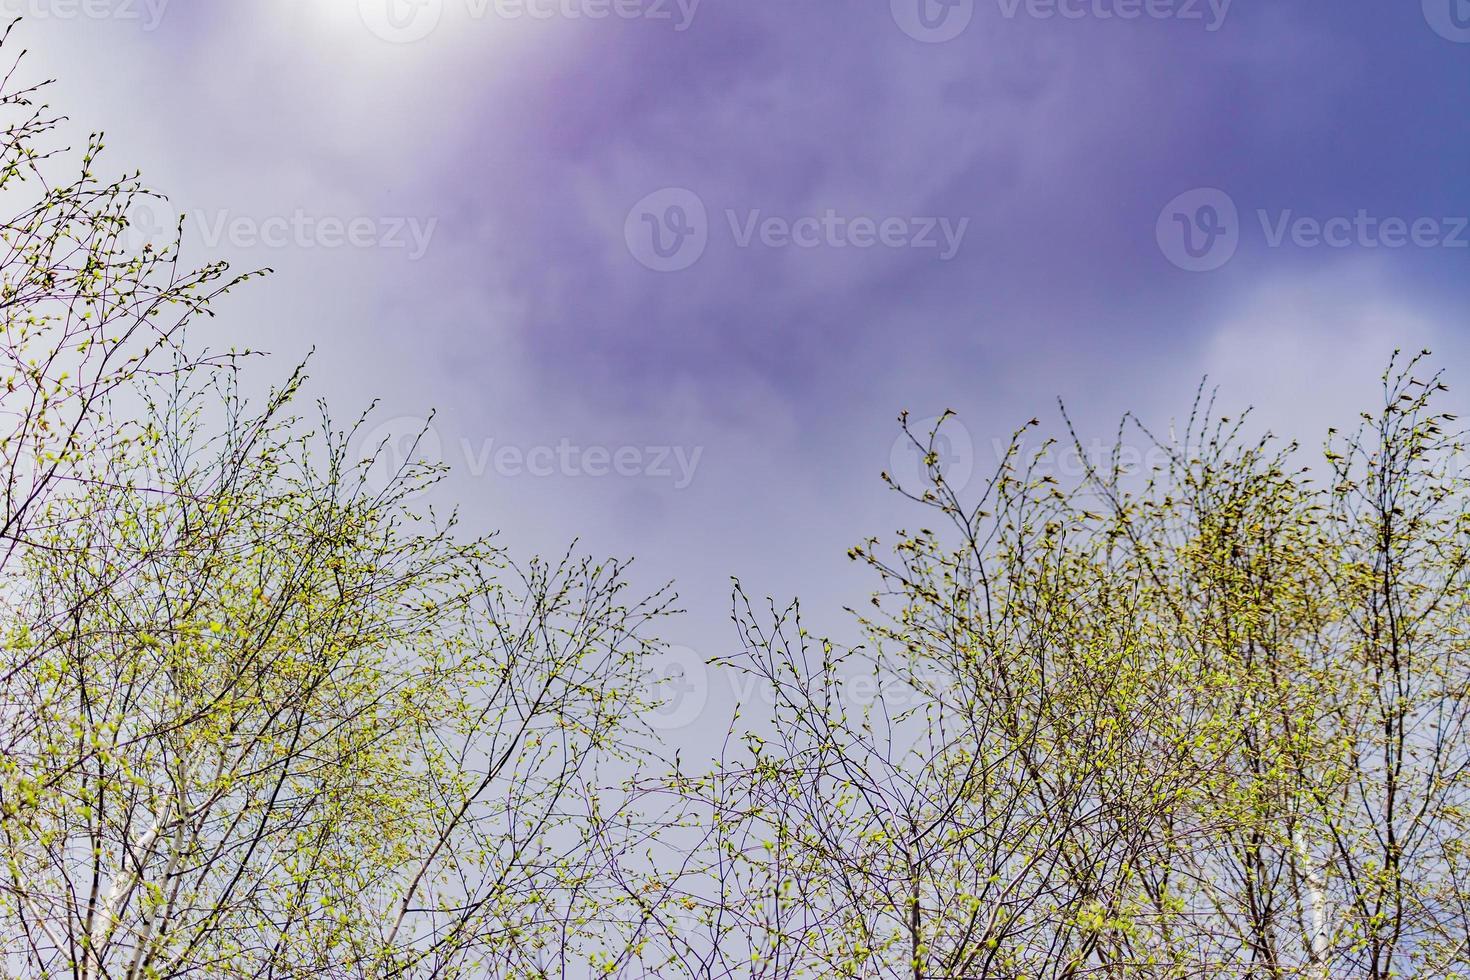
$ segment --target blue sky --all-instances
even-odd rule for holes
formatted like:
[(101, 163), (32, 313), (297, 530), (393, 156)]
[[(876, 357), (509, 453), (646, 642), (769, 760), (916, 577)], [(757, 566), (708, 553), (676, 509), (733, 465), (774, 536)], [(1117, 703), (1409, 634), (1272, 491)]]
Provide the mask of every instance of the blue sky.
[[(894, 465), (895, 415), (960, 411), (970, 472), (994, 465), (994, 441), (1037, 414), (1054, 430), (1061, 395), (1089, 438), (1105, 439), (1126, 409), (1164, 428), (1208, 373), (1232, 410), (1255, 403), (1276, 430), (1306, 437), (1372, 403), (1376, 376), (1394, 347), (1430, 347), (1463, 388), (1470, 290), (1470, 1), (1208, 0), (683, 0), (253, 0), (249, 4), (143, 0), (11, 0), (37, 74), (52, 74), (75, 134), (106, 128), (114, 168), (139, 167), (185, 216), (192, 254), (278, 270), (231, 301), (207, 340), (270, 350), (289, 361), (315, 347), (314, 382), (346, 418), (381, 396), (378, 431), (392, 435), (437, 408), (431, 449), (457, 468), (434, 502), (461, 504), (471, 529), (500, 529), (517, 551), (555, 551), (576, 535), (595, 551), (637, 556), (646, 580), (675, 578), (689, 612), (668, 637), (709, 656), (729, 652), (728, 577), (738, 574), (757, 595), (800, 596), (818, 626), (842, 632), (841, 604), (859, 602), (872, 583), (843, 557), (848, 545), (919, 519), (876, 479)], [(260, 369), (262, 387), (286, 367)]]

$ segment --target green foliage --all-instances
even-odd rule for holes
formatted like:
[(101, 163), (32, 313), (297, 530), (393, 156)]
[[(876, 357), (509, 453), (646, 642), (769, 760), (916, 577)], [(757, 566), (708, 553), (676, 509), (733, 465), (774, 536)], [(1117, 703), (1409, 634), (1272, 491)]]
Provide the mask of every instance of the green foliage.
[[(1324, 468), (1303, 467), (1299, 447), (1244, 439), (1245, 421), (1214, 418), (1213, 401), (1198, 400), (1182, 439), (1158, 440), (1126, 418), (1115, 451), (1068, 486), (1048, 472), (1056, 446), (1025, 452), (1022, 431), (977, 500), (963, 501), (939, 467), (941, 431), (909, 435), (928, 467), (928, 486), (898, 489), (933, 513), (940, 529), (904, 534), (886, 551), (870, 540), (851, 553), (881, 577), (862, 647), (844, 650), (806, 635), (796, 608), (762, 617), (739, 605), (748, 651), (730, 664), (762, 681), (774, 704), (774, 724), (744, 732), (745, 758), (676, 788), (716, 817), (692, 897), (708, 894), (702, 942), (746, 956), (711, 956), (698, 975), (779, 977), (1044, 978), (1438, 978), (1470, 975), (1464, 841), (1470, 746), (1464, 630), (1467, 595), (1467, 502), (1462, 443), (1434, 402), (1439, 376), (1420, 380), (1422, 356), (1385, 373), (1383, 407), (1353, 436), (1330, 443)], [(1144, 438), (1157, 465), (1143, 474), (1127, 471), (1125, 435)], [(853, 678), (866, 676), (868, 697), (853, 697)], [(1075, 460), (1090, 457), (1073, 433)]]
[(3, 447), (8, 474), (0, 589), (0, 968), (9, 976), (76, 978), (550, 976), (606, 953), (609, 937), (637, 942), (638, 924), (614, 932), (630, 875), (608, 870), (636, 827), (601, 768), (638, 765), (647, 621), (667, 611), (664, 596), (629, 602), (624, 567), (574, 557), (516, 566), (490, 540), (461, 540), (454, 521), (412, 511), (408, 502), (437, 472), (411, 465), (383, 490), (364, 479), (373, 462), (348, 453), (358, 427), (309, 426), (291, 412), (304, 380), (299, 370), (257, 407), (237, 391), (243, 355), (192, 355), (183, 329), (235, 280), (219, 265), (181, 272), (175, 246), (130, 248), (126, 215), (137, 181), (98, 183), (91, 173), (101, 140), (91, 142), (74, 183), (50, 179), (40, 142), (52, 127), (31, 90), (0, 98), (13, 120), (6, 132), (0, 188), (25, 202), (5, 227), (0, 290), (8, 364)]
[[(411, 503), (438, 470), (412, 464), (376, 490), (350, 448), (361, 428), (296, 417), (302, 370), (257, 405), (239, 394), (246, 351), (211, 356), (186, 344), (187, 326), (239, 281), (221, 265), (181, 268), (177, 246), (130, 243), (128, 209), (144, 192), (136, 177), (102, 182), (93, 173), (102, 140), (90, 139), (77, 176), (56, 178), (67, 156), (46, 146), (56, 120), (8, 76), (0, 94), (0, 200), (14, 215), (0, 226), (0, 467), (0, 971), (19, 977), (542, 977), (575, 975), (1055, 980), (1470, 978), (1470, 681), (1466, 645), (1470, 528), (1463, 444), (1422, 356), (1389, 364), (1380, 408), (1328, 443), (1323, 464), (1216, 414), (1202, 390), (1181, 438), (1158, 439), (1126, 418), (1112, 456), (1065, 483), (1048, 471), (1057, 446), (1027, 452), (1024, 428), (975, 497), (949, 485), (939, 461), (942, 430), (908, 434), (928, 469), (924, 486), (900, 488), (935, 526), (853, 549), (879, 581), (856, 648), (809, 636), (796, 607), (757, 612), (737, 590), (735, 614), (746, 652), (719, 665), (756, 682), (771, 710), (734, 726), (713, 768), (657, 775), (647, 710), (648, 623), (669, 611), (666, 594), (630, 599), (625, 566), (575, 557), (522, 564)], [(1157, 465), (1139, 474), (1122, 465), (1127, 439), (1143, 439)]]

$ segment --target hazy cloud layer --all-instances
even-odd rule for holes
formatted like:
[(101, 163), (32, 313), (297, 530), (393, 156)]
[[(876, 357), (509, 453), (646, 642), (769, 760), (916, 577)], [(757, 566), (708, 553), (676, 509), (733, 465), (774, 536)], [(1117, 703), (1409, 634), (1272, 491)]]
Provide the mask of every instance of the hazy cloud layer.
[(1236, 403), (1257, 400), (1279, 427), (1310, 426), (1372, 398), (1374, 377), (1396, 342), (1435, 346), (1459, 376), (1470, 257), (1467, 97), (1470, 48), (1451, 3), (1086, 0), (899, 0), (859, 3), (812, 0), (325, 0), (207, 5), (117, 0), (90, 6), (32, 0), (22, 34), (78, 132), (106, 127), (115, 168), (138, 166), (171, 195), (199, 256), (220, 252), (279, 273), (239, 298), (217, 326), (219, 340), (299, 355), (315, 344), (318, 386), (349, 415), (379, 393), (388, 430), (440, 408), (433, 435), (460, 475), (437, 494), (520, 546), (550, 551), (577, 534), (597, 549), (639, 554), (646, 576), (678, 578), (693, 614), (673, 638), (716, 654), (734, 635), (721, 625), (731, 573), (760, 593), (803, 591), (823, 617), (866, 587), (842, 556), (846, 545), (909, 520), (875, 478), (892, 460), (895, 413), (961, 410), (977, 472), (993, 462), (993, 441), (1062, 395), (1099, 438), (1126, 408), (1166, 424), (1208, 370)]

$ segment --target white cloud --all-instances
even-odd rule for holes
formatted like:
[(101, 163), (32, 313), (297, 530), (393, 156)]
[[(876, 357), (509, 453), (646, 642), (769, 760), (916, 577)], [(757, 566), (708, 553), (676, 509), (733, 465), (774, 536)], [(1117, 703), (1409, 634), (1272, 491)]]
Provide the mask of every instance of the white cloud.
[(1317, 445), (1329, 426), (1347, 427), (1360, 412), (1377, 407), (1382, 373), (1396, 347), (1408, 355), (1430, 348), (1434, 367), (1452, 368), (1464, 363), (1464, 346), (1430, 303), (1382, 273), (1371, 263), (1356, 260), (1310, 276), (1299, 273), (1262, 283), (1223, 317), (1203, 352), (1200, 372), (1220, 386), (1224, 403), (1235, 408), (1253, 405), (1263, 423), (1282, 436), (1300, 438), (1304, 445)]

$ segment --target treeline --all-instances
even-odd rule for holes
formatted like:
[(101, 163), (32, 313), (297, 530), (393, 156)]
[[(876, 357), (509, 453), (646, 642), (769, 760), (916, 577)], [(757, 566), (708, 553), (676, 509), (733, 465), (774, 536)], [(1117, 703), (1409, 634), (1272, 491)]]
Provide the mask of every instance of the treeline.
[[(857, 646), (843, 648), (805, 632), (795, 607), (758, 609), (736, 593), (743, 654), (712, 667), (749, 674), (766, 696), (734, 720), (717, 759), (669, 758), (646, 721), (663, 695), (649, 680), (672, 595), (631, 593), (624, 566), (575, 555), (523, 563), (414, 504), (439, 469), (408, 463), (388, 482), (366, 478), (382, 446), (359, 451), (363, 426), (296, 414), (300, 369), (262, 400), (240, 394), (249, 352), (207, 353), (187, 342), (188, 326), (247, 276), (181, 264), (177, 240), (137, 247), (127, 217), (146, 192), (137, 178), (97, 178), (98, 137), (77, 158), (53, 148), (56, 120), (37, 89), (8, 84), (1, 98), (0, 191), (11, 210), (0, 231), (2, 520), (0, 546), (0, 972), (22, 978), (883, 977), (1007, 980), (1470, 977), (1466, 612), (1470, 533), (1461, 435), (1437, 401), (1445, 386), (1421, 356), (1391, 362), (1378, 406), (1316, 452), (1249, 436), (1246, 420), (1220, 418), (1203, 390), (1183, 433), (1161, 440), (1127, 420), (1114, 455), (1061, 482), (1019, 434), (977, 494), (949, 486), (936, 431), (908, 432), (928, 477), (917, 486), (894, 485), (932, 526), (853, 549), (877, 582)], [(1132, 440), (1150, 445), (1148, 473), (1123, 464)]]

